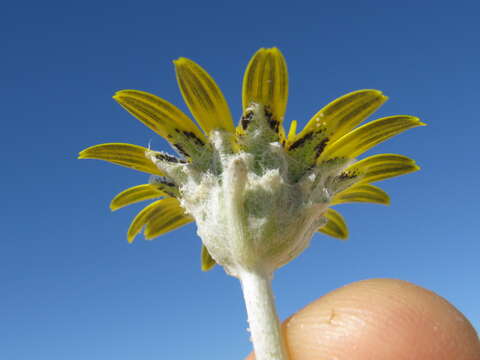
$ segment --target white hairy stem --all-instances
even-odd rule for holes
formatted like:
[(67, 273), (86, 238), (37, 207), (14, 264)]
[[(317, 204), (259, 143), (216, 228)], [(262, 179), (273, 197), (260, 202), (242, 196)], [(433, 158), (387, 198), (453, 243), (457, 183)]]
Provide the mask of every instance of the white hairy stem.
[[(261, 269), (257, 266), (253, 268), (242, 266), (242, 264), (236, 264), (235, 269), (236, 276), (240, 279), (246, 306), (251, 337), (257, 360), (288, 360), (280, 329), (279, 319), (276, 313), (274, 298), (271, 286), (272, 270)], [(246, 217), (242, 213), (242, 194), (245, 186), (247, 171), (244, 161), (238, 159), (231, 162), (225, 173), (224, 181), (225, 209), (232, 231), (232, 244), (247, 248), (242, 250), (234, 249), (238, 253), (245, 253), (247, 257), (251, 257), (250, 252), (252, 252), (250, 241), (247, 237), (248, 230), (242, 220)]]
[(271, 286), (271, 275), (261, 271), (244, 271), (239, 274), (246, 306), (248, 316), (249, 328), (254, 349), (256, 360), (288, 360), (288, 356), (281, 332), (281, 328), (275, 307), (274, 298)]
[[(243, 206), (243, 192), (246, 185), (247, 177), (247, 170), (245, 164), (239, 157), (228, 162), (225, 171), (223, 180), (224, 204), (224, 211), (226, 215), (226, 221), (230, 230), (230, 239), (225, 241), (229, 243), (230, 251), (236, 254), (243, 254), (242, 248), (248, 247), (248, 242), (245, 223), (244, 223), (245, 215), (242, 210)], [(235, 260), (230, 266), (232, 273), (235, 273), (238, 265)], [(230, 257), (235, 258), (233, 254)]]

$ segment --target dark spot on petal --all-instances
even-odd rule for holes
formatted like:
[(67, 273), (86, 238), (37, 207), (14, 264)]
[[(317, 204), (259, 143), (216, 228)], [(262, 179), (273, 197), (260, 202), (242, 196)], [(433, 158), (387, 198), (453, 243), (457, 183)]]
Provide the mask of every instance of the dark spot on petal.
[(254, 114), (253, 111), (248, 111), (242, 116), (240, 120), (240, 124), (243, 130), (246, 130), (248, 127), (253, 118)]
[(181, 154), (186, 157), (190, 157), (190, 156), (184, 149), (180, 144), (176, 143), (172, 144), (175, 149)]
[(184, 163), (187, 161), (178, 158), (176, 157), (163, 152), (159, 152), (155, 154), (155, 158), (158, 160), (163, 161), (174, 163)]
[(177, 197), (178, 195), (178, 188), (176, 184), (169, 179), (163, 176), (156, 176), (156, 177), (150, 180), (150, 183), (157, 186), (157, 188), (172, 197)]
[(352, 179), (358, 176), (359, 175), (354, 172), (342, 172), (338, 177), (339, 180), (343, 180)]
[(280, 122), (273, 117), (273, 114), (269, 106), (265, 106), (264, 109), (264, 113), (268, 123), (271, 129), (278, 133), (279, 129)]
[(195, 143), (200, 146), (204, 146), (206, 144), (192, 132), (186, 131), (181, 131), (182, 134), (186, 137), (190, 139)]
[(312, 138), (314, 134), (313, 132), (310, 132), (305, 135), (290, 145), (289, 150), (293, 150), (304, 145), (306, 142)]
[(315, 146), (316, 158), (318, 158), (321, 154), (325, 148), (328, 143), (329, 139), (330, 138), (323, 138), (320, 143)]

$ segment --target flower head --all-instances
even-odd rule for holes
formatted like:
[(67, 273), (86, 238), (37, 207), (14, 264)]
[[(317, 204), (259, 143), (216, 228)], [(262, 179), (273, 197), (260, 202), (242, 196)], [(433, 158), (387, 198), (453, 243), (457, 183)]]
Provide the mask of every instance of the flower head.
[(387, 97), (377, 90), (359, 90), (340, 97), (317, 112), (297, 134), (297, 122), (292, 120), (288, 133), (283, 128), (288, 95), (288, 75), (284, 57), (277, 48), (259, 50), (250, 61), (244, 75), (242, 96), (243, 113), (238, 125), (234, 126), (231, 113), (221, 91), (205, 70), (191, 60), (180, 58), (174, 62), (180, 90), (198, 126), (187, 115), (170, 103), (152, 94), (135, 90), (123, 90), (116, 93), (114, 99), (141, 122), (167, 140), (177, 152), (177, 156), (135, 145), (119, 143), (100, 144), (83, 150), (79, 157), (104, 160), (151, 174), (150, 182), (130, 188), (117, 195), (111, 202), (111, 210), (145, 200), (157, 199), (139, 212), (130, 225), (127, 236), (130, 243), (142, 230), (146, 239), (152, 239), (193, 221), (197, 223), (198, 233), (203, 240), (202, 267), (205, 271), (218, 262), (233, 276), (243, 269), (263, 269), (268, 273), (295, 258), (307, 247), (314, 232), (318, 231), (344, 240), (349, 234), (343, 217), (329, 206), (352, 202), (389, 203), (389, 195), (371, 183), (419, 170), (414, 161), (405, 156), (394, 154), (378, 154), (360, 160), (356, 159), (376, 145), (408, 129), (423, 125), (416, 117), (405, 115), (390, 116), (359, 125), (386, 101)]

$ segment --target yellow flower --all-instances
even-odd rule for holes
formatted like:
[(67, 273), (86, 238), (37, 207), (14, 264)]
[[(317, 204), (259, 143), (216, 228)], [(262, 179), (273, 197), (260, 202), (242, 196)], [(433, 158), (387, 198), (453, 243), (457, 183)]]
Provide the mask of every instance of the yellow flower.
[[(287, 133), (283, 128), (288, 95), (288, 75), (284, 57), (277, 48), (259, 50), (250, 61), (244, 75), (242, 95), (243, 115), (235, 128), (230, 110), (221, 91), (205, 70), (191, 60), (180, 58), (174, 62), (180, 91), (198, 126), (178, 108), (157, 96), (137, 90), (123, 90), (116, 93), (114, 99), (141, 122), (167, 140), (178, 153), (178, 157), (131, 144), (110, 143), (93, 146), (81, 151), (79, 158), (104, 160), (154, 175), (149, 183), (130, 188), (117, 195), (110, 204), (112, 210), (145, 200), (157, 199), (138, 213), (128, 229), (128, 241), (132, 242), (142, 230), (146, 239), (152, 239), (195, 220), (204, 243), (202, 250), (202, 269), (208, 270), (217, 262), (232, 268), (231, 252), (246, 253), (243, 245), (229, 243), (230, 249), (218, 251), (221, 235), (229, 225), (235, 233), (244, 232), (260, 234), (249, 240), (256, 253), (276, 253), (272, 269), (284, 264), (304, 250), (314, 230), (342, 239), (348, 238), (348, 231), (343, 217), (329, 206), (352, 202), (389, 203), (389, 195), (371, 183), (419, 170), (414, 161), (402, 155), (392, 154), (375, 155), (356, 161), (358, 157), (376, 145), (408, 129), (424, 124), (416, 117), (404, 115), (389, 116), (361, 125), (363, 121), (381, 106), (387, 99), (379, 90), (359, 90), (343, 96), (325, 106), (313, 116), (302, 131), (296, 132), (297, 123), (293, 120)], [(232, 214), (237, 214), (242, 221), (232, 223)], [(288, 240), (302, 232), (299, 241)], [(259, 241), (267, 245), (265, 250), (260, 250)]]
[(343, 217), (329, 206), (352, 202), (389, 203), (389, 195), (371, 183), (419, 170), (414, 161), (404, 156), (395, 154), (378, 154), (356, 161), (358, 157), (376, 145), (408, 129), (423, 125), (416, 117), (404, 115), (390, 116), (361, 125), (363, 121), (388, 99), (378, 90), (361, 90), (350, 93), (325, 106), (312, 117), (303, 130), (297, 133), (297, 122), (293, 120), (287, 133), (283, 127), (288, 95), (288, 75), (284, 57), (277, 48), (259, 50), (250, 61), (244, 75), (242, 96), (243, 113), (239, 123), (235, 128), (228, 105), (214, 80), (197, 64), (183, 57), (175, 61), (176, 74), (182, 95), (199, 127), (186, 115), (172, 104), (149, 93), (133, 90), (124, 90), (116, 93), (114, 99), (141, 122), (167, 140), (178, 153), (179, 157), (130, 144), (112, 143), (98, 145), (82, 150), (80, 157), (107, 161), (151, 174), (150, 182), (130, 188), (117, 195), (111, 202), (112, 211), (143, 200), (157, 199), (138, 213), (127, 230), (130, 243), (142, 230), (146, 239), (152, 239), (195, 220), (202, 243), (202, 270), (208, 270), (217, 263), (223, 266), (225, 271), (241, 280), (252, 340), (257, 360), (288, 360), (281, 333), (270, 282), (275, 269), (291, 261), (307, 247), (314, 232), (318, 231), (344, 240), (349, 234)]

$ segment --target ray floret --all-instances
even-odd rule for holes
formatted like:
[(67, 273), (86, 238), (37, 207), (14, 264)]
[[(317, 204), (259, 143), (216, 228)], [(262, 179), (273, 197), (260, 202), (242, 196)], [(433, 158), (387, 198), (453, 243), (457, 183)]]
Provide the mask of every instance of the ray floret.
[(276, 48), (267, 49), (261, 48), (251, 59), (246, 69), (243, 81), (243, 91), (242, 98), (243, 108), (247, 109), (252, 103), (261, 104), (267, 108), (272, 114), (272, 120), (277, 127), (283, 122), (287, 104), (288, 96), (288, 75), (286, 62), (281, 52)]
[(149, 149), (136, 145), (121, 143), (107, 143), (105, 144), (101, 144), (90, 147), (84, 150), (79, 153), (79, 159), (95, 159), (102, 160), (151, 174), (160, 175), (164, 175), (164, 173), (150, 160), (146, 158), (145, 154)]
[(184, 58), (180, 58), (174, 61), (176, 71), (177, 79), (181, 92), (185, 101), (194, 117), (207, 135), (213, 130), (223, 130), (231, 132), (234, 130), (232, 117), (229, 108), (221, 91), (215, 82), (203, 68), (191, 60)]
[(332, 199), (331, 204), (334, 205), (357, 202), (364, 203), (371, 203), (387, 205), (390, 204), (390, 199), (387, 193), (381, 189), (371, 184), (358, 183), (336, 194)]
[(331, 209), (327, 209), (324, 215), (327, 220), (326, 224), (318, 229), (318, 231), (322, 232), (330, 236), (344, 240), (348, 238), (348, 229), (345, 221), (342, 215), (338, 211)]

